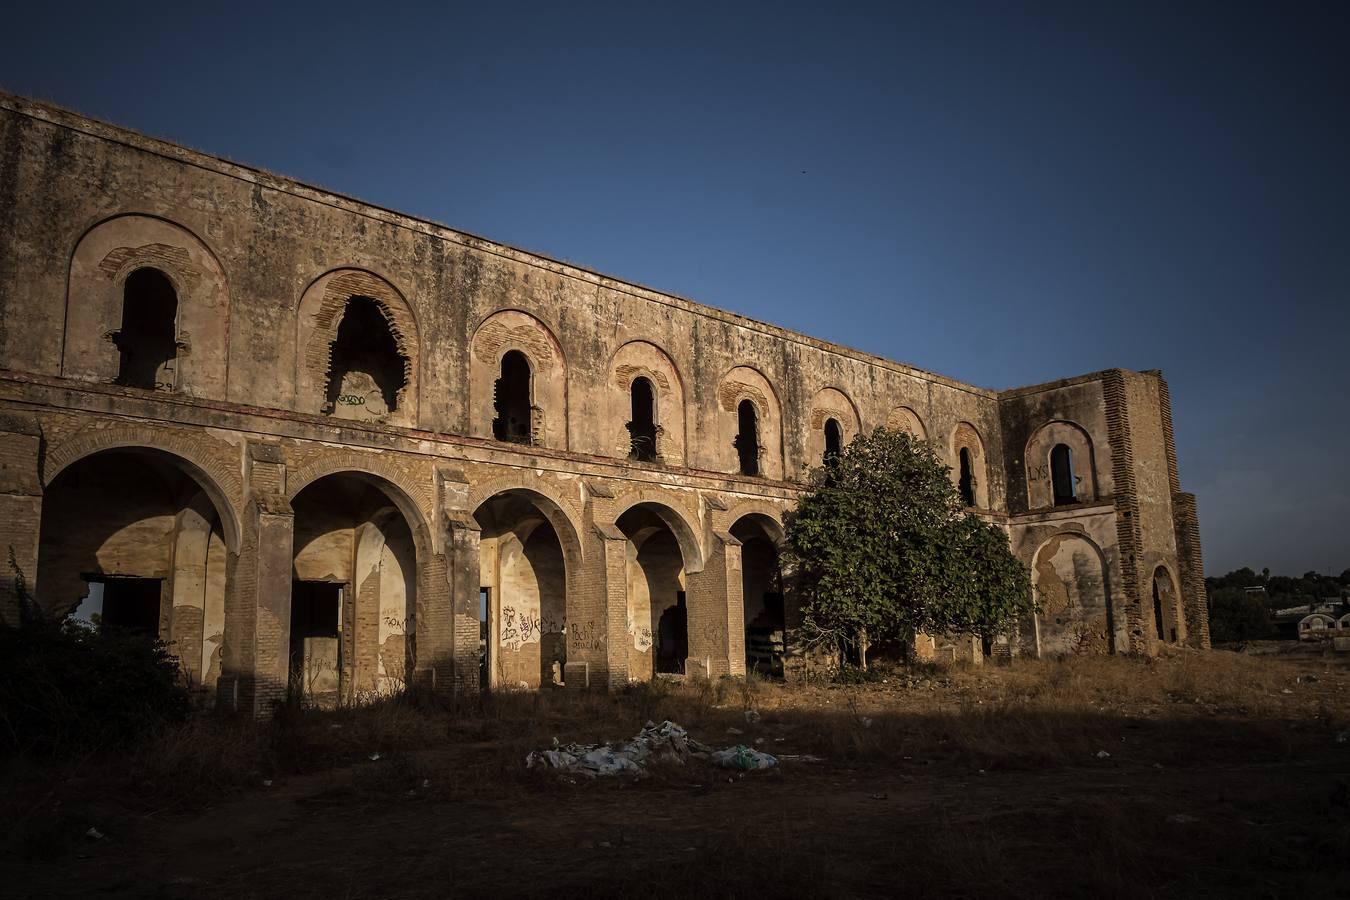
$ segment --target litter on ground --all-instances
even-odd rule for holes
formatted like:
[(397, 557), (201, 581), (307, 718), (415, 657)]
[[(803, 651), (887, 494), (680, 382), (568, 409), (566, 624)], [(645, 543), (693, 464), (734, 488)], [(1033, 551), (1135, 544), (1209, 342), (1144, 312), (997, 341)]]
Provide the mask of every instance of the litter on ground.
[(650, 722), (631, 740), (618, 744), (571, 744), (556, 746), (552, 749), (531, 751), (526, 758), (526, 768), (544, 768), (570, 772), (588, 777), (598, 777), (629, 774), (640, 778), (647, 763), (654, 761), (683, 763), (691, 759), (704, 759), (716, 766), (747, 771), (770, 768), (779, 764), (776, 757), (743, 745), (717, 750), (690, 737), (684, 728), (668, 720), (658, 725)]

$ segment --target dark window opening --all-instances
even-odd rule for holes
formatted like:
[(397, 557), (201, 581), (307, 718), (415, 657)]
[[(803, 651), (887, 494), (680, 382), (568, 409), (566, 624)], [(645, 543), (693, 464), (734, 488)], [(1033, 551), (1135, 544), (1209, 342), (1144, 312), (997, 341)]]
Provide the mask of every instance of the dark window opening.
[(631, 387), (631, 419), (627, 425), (630, 435), (630, 451), (629, 458), (641, 461), (655, 461), (657, 457), (657, 430), (655, 422), (655, 401), (653, 388), (651, 382), (643, 376), (634, 380)]
[(741, 474), (755, 476), (760, 473), (759, 463), (758, 414), (753, 402), (747, 399), (741, 401), (738, 407), (738, 432), (735, 443), (738, 454)]
[(377, 301), (367, 297), (356, 296), (349, 299), (330, 351), (330, 368), (326, 411), (333, 412), (337, 407), (356, 408), (373, 418), (396, 411), (399, 393), (406, 385), (407, 359), (401, 355), (388, 322)]
[(480, 690), (485, 690), (489, 688), (490, 642), (490, 621), (491, 587), (480, 587), (480, 592), (478, 616), (479, 624), (479, 682)]
[(86, 620), (104, 630), (113, 629), (131, 631), (157, 638), (160, 630), (161, 594), (162, 580), (127, 577), (109, 577), (104, 578), (88, 578), (91, 599), (97, 594), (101, 594), (101, 605), (98, 610), (89, 614)]
[(958, 484), (961, 500), (966, 507), (975, 507), (975, 480), (970, 452), (968, 448), (962, 447), (959, 454), (959, 480)]
[(342, 584), (329, 582), (295, 581), (292, 586), (289, 644), (289, 675), (292, 688), (302, 696), (336, 695), (339, 688), (342, 657), (341, 650), (340, 612), (342, 600)]
[(824, 428), (825, 449), (823, 461), (826, 465), (832, 465), (837, 461), (842, 451), (842, 443), (843, 437), (841, 424), (835, 419), (831, 418), (826, 421)]
[(528, 359), (519, 351), (514, 350), (506, 352), (501, 361), (501, 373), (495, 384), (495, 409), (497, 416), (493, 422), (493, 434), (497, 440), (528, 445), (532, 443), (531, 374)]
[(163, 272), (152, 268), (143, 268), (132, 272), (125, 282), (121, 326), (113, 341), (121, 353), (116, 384), (146, 389), (174, 388), (174, 363), (177, 351), (176, 332), (177, 298), (172, 284)]
[(688, 653), (688, 640), (686, 595), (684, 591), (678, 591), (676, 606), (668, 607), (662, 614), (657, 628), (655, 670), (659, 673), (683, 674)]
[(1059, 505), (1071, 504), (1077, 502), (1076, 489), (1076, 482), (1073, 471), (1072, 451), (1066, 444), (1056, 444), (1052, 450), (1050, 458), (1052, 477), (1054, 504)]
[(1164, 616), (1162, 599), (1156, 577), (1152, 587), (1152, 598), (1153, 602), (1156, 633), (1159, 640), (1165, 640), (1166, 632), (1164, 622)]

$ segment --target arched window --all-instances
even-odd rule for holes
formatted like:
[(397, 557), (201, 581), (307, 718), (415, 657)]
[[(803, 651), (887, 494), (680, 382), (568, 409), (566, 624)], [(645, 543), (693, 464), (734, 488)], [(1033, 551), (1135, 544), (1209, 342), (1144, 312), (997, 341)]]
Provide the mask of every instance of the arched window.
[(823, 462), (827, 465), (832, 465), (839, 457), (842, 451), (843, 434), (841, 425), (836, 419), (830, 418), (825, 423), (824, 430), (825, 448)]
[(520, 351), (510, 350), (501, 358), (501, 373), (495, 384), (495, 408), (497, 416), (493, 423), (494, 437), (499, 440), (523, 444), (532, 444), (531, 372), (528, 360)]
[(397, 409), (399, 393), (406, 385), (406, 364), (378, 302), (370, 297), (354, 296), (348, 301), (330, 349), (330, 362), (326, 409), (347, 418), (370, 419), (381, 417)]
[(174, 364), (177, 348), (176, 328), (177, 296), (172, 284), (164, 273), (155, 268), (141, 268), (131, 273), (125, 281), (121, 328), (115, 335), (114, 342), (120, 352), (119, 372), (115, 383), (125, 386), (148, 389), (174, 387)]
[(651, 383), (646, 377), (637, 377), (631, 385), (631, 418), (627, 425), (630, 435), (630, 449), (629, 458), (641, 461), (655, 461), (657, 457), (657, 430), (655, 422), (655, 402), (654, 391)]
[(1071, 504), (1077, 502), (1077, 490), (1073, 467), (1072, 450), (1065, 444), (1057, 444), (1052, 449), (1050, 457), (1053, 491), (1053, 501), (1055, 505)]
[(959, 453), (959, 476), (958, 487), (963, 504), (968, 507), (975, 506), (975, 479), (970, 450), (963, 446)]
[(1155, 633), (1160, 641), (1166, 641), (1166, 634), (1163, 601), (1159, 587), (1158, 577), (1155, 575), (1152, 587), (1152, 598), (1154, 610), (1155, 629)]
[(735, 443), (738, 454), (741, 474), (754, 476), (760, 473), (759, 462), (758, 413), (752, 400), (746, 399), (738, 404), (738, 432)]

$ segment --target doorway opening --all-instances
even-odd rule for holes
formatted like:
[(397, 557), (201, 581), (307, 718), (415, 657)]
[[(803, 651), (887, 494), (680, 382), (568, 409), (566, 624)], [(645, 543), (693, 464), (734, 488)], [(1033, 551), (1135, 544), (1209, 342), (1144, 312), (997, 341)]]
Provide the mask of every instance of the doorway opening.
[(104, 630), (111, 629), (123, 630), (158, 637), (160, 630), (162, 579), (107, 576), (84, 576), (88, 586), (88, 594), (73, 613), (73, 618)]
[(342, 666), (341, 609), (344, 593), (342, 584), (322, 581), (294, 581), (292, 587), (288, 674), (293, 695), (308, 702), (336, 704), (340, 695)]

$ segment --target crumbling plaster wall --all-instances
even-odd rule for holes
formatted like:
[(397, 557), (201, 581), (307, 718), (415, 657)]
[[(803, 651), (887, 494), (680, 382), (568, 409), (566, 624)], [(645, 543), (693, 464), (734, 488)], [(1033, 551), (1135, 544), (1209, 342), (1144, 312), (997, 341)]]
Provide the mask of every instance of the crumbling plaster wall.
[[(102, 345), (104, 323), (64, 325), (68, 281), (98, 268), (71, 256), (99, 222), (145, 223), (146, 234), (118, 243), (193, 262), (210, 291), (181, 290), (184, 315), (227, 315), (227, 327), (194, 326), (187, 360), (200, 367), (175, 395), (84, 384), (80, 391), (1, 378), (0, 403), (63, 406), (74, 431), (97, 416), (130, 417), (185, 451), (206, 434), (233, 447), (211, 465), (236, 518), (254, 493), (288, 495), (284, 482), (375, 463), (429, 528), (417, 560), (418, 604), (439, 620), (417, 639), (441, 665), (476, 637), (477, 536), (445, 519), (471, 517), (482, 486), (539, 483), (561, 499), (560, 514), (591, 556), (568, 577), (568, 604), (582, 612), (568, 637), (569, 658), (604, 668), (617, 625), (603, 529), (614, 522), (590, 484), (612, 496), (658, 487), (682, 494), (709, 570), (689, 574), (691, 640), (726, 656), (731, 618), (700, 620), (739, 576), (739, 548), (721, 546), (706, 512), (760, 497), (786, 508), (824, 445), (818, 414), (842, 410), (846, 436), (890, 423), (925, 435), (956, 473), (960, 446), (976, 444), (978, 507), (1009, 527), (1016, 551), (1032, 566), (1036, 549), (1057, 530), (1080, 530), (1102, 549), (1113, 593), (1130, 583), (1117, 569), (1121, 534), (1128, 538), (1138, 596), (1146, 564), (1176, 558), (1176, 534), (1187, 536), (1192, 570), (1199, 570), (1195, 516), (1177, 523), (1169, 503), (1178, 493), (1164, 385), (1154, 374), (1104, 373), (999, 394), (832, 345), (157, 142), (15, 98), (0, 96), (0, 224), (16, 240), (0, 240), (0, 352), (8, 369), (60, 380), (67, 349)], [(397, 417), (353, 422), (321, 417), (312, 341), (321, 324), (305, 302), (340, 272), (365, 273), (407, 357), (409, 381)], [(1049, 511), (1031, 496), (1026, 448), (1039, 428), (1060, 419), (1081, 431), (1092, 444), (1094, 501)], [(528, 450), (491, 441), (491, 391), (502, 348), (512, 341), (554, 361), (535, 378), (540, 441)], [(653, 381), (662, 443), (657, 463), (628, 462), (624, 436), (630, 381), (638, 372)], [(762, 477), (737, 475), (735, 395), (754, 391), (761, 404)], [(285, 444), (281, 468), (250, 464), (245, 446), (260, 440)], [(272, 529), (285, 529), (287, 511), (270, 501), (257, 506)], [(0, 499), (16, 515), (33, 505), (20, 472), (15, 499)], [(45, 444), (61, 445), (68, 427), (45, 416)], [(34, 442), (22, 427), (6, 445), (28, 454)], [(255, 534), (240, 562), (247, 569), (265, 548)], [(1137, 507), (1140, 537), (1120, 523)], [(1192, 571), (1179, 575), (1184, 591), (1198, 579)], [(204, 641), (212, 632), (210, 610), (203, 612)], [(1134, 436), (1127, 462), (1116, 455)], [(381, 624), (380, 645), (396, 636)]]
[[(25, 287), (24, 298), (63, 298), (0, 334), (7, 357), (28, 371), (60, 374), (63, 338), (73, 349), (103, 342), (108, 323), (71, 323), (79, 334), (62, 330), (66, 272), (48, 248), (73, 248), (94, 222), (144, 222), (168, 253), (188, 253), (210, 288), (206, 301), (184, 296), (186, 317), (199, 305), (228, 310), (228, 323), (193, 335), (195, 360), (216, 359), (215, 368), (196, 376), (192, 392), (250, 405), (317, 413), (327, 386), (315, 335), (336, 328), (337, 318), (321, 316), (326, 289), (341, 273), (362, 273), (375, 286), (344, 293), (371, 295), (385, 307), (410, 360), (403, 403), (386, 421), (436, 432), (490, 436), (492, 386), (501, 354), (486, 353), (514, 334), (528, 347), (531, 342), (514, 320), (499, 334), (502, 317), (538, 322), (538, 352), (553, 340), (557, 358), (539, 370), (536, 387), (544, 421), (541, 447), (621, 457), (612, 401), (615, 354), (628, 343), (644, 341), (670, 362), (649, 367), (674, 371), (683, 390), (659, 399), (670, 452), (661, 462), (723, 472), (736, 471), (722, 390), (727, 374), (747, 368), (763, 377), (763, 472), (768, 479), (799, 478), (815, 463), (812, 401), (827, 386), (845, 396), (863, 431), (886, 423), (896, 405), (910, 406), (946, 456), (955, 424), (967, 419), (984, 435), (997, 431), (994, 394), (820, 344), (776, 329), (458, 235), (329, 201), (319, 192), (226, 165), (186, 168), (171, 149), (142, 139), (121, 143), (0, 109), (6, 151), (15, 158), (4, 214), (35, 241), (6, 248), (0, 267)], [(1002, 474), (990, 471), (989, 504), (997, 507)], [(41, 177), (44, 191), (17, 190), (20, 181)], [(206, 342), (229, 344), (213, 357)], [(158, 233), (165, 229), (183, 234), (177, 242)], [(105, 374), (106, 362), (80, 373)]]

